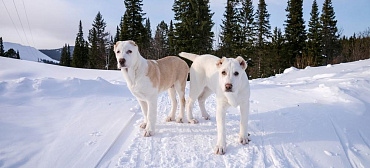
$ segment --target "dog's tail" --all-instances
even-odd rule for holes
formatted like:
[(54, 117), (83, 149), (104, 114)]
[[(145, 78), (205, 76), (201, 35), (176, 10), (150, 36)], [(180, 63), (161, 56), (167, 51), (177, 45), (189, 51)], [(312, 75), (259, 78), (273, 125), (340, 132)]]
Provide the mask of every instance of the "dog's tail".
[(185, 58), (189, 60), (194, 61), (199, 55), (194, 54), (190, 53), (182, 52), (178, 54), (180, 55), (178, 56)]

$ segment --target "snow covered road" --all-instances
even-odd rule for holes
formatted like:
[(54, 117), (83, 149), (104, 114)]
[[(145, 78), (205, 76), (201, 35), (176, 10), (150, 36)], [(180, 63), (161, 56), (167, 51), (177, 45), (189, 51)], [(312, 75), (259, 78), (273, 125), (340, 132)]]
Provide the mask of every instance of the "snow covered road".
[(227, 152), (224, 156), (214, 155), (214, 149), (217, 137), (215, 115), (215, 95), (210, 96), (206, 102), (206, 108), (211, 116), (211, 120), (205, 120), (201, 118), (199, 106), (195, 105), (194, 115), (201, 122), (195, 125), (185, 123), (165, 122), (165, 118), (170, 110), (170, 101), (166, 92), (158, 97), (158, 117), (156, 134), (148, 138), (143, 137), (143, 131), (139, 127), (143, 119), (138, 103), (128, 90), (121, 74), (116, 71), (85, 70), (48, 65), (24, 61), (0, 58), (0, 167), (151, 167), (370, 167), (370, 60), (298, 70), (294, 68), (287, 69), (283, 74), (268, 78), (251, 80), (251, 93), (249, 122), (250, 144), (243, 146), (238, 142), (239, 122), (239, 113), (237, 108), (229, 108), (226, 121), (227, 139)]

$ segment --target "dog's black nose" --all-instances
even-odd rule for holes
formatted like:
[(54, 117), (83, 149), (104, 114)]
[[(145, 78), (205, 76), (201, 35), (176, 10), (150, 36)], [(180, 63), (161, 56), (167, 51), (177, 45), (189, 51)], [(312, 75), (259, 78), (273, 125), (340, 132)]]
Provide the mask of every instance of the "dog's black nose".
[(226, 86), (225, 87), (226, 91), (232, 91), (232, 84), (228, 83), (224, 85)]
[(120, 58), (119, 61), (120, 65), (123, 66), (125, 65), (126, 60), (124, 58)]

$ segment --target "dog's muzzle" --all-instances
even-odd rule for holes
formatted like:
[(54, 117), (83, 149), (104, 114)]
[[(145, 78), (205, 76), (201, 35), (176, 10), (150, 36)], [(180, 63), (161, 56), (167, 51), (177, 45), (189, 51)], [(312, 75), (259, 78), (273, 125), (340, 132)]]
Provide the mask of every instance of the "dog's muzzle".
[(233, 85), (229, 83), (228, 83), (226, 84), (225, 85), (225, 92), (232, 92), (232, 89)]
[(120, 58), (119, 61), (119, 65), (120, 63), (121, 67), (125, 67), (125, 62), (127, 61), (123, 58)]

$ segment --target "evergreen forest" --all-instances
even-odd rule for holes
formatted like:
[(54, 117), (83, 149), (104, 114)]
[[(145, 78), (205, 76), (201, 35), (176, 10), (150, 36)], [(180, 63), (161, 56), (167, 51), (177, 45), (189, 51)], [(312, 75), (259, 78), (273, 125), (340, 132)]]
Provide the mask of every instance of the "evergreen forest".
[[(158, 59), (171, 55), (176, 55), (180, 52), (189, 52), (199, 54), (212, 54), (218, 56), (235, 57), (242, 56), (248, 63), (247, 73), (250, 79), (268, 77), (283, 72), (285, 68), (294, 67), (303, 69), (309, 66), (314, 67), (353, 61), (370, 58), (370, 28), (359, 33), (354, 33), (351, 37), (342, 36), (340, 30), (338, 30), (334, 7), (331, 0), (325, 0), (320, 10), (316, 1), (313, 1), (310, 14), (310, 20), (306, 21), (303, 18), (303, 0), (287, 0), (286, 17), (283, 30), (276, 27), (272, 28), (269, 22), (270, 15), (267, 9), (267, 4), (265, 0), (259, 0), (257, 6), (253, 6), (252, 0), (227, 0), (221, 25), (215, 25), (212, 19), (213, 13), (210, 8), (210, 0), (174, 0), (172, 8), (175, 14), (169, 24), (164, 21), (160, 22), (152, 32), (150, 24), (150, 16), (146, 16), (142, 8), (144, 0), (124, 0), (124, 5), (121, 9), (125, 12), (117, 26), (115, 34), (108, 34), (105, 29), (107, 25), (102, 14), (98, 11), (85, 40), (81, 20), (79, 24), (73, 54), (69, 50), (69, 44), (64, 45), (60, 65), (82, 68), (99, 69), (116, 69), (116, 61), (113, 46), (117, 41), (134, 40), (139, 46), (141, 55), (147, 59)], [(219, 26), (221, 30), (219, 34), (215, 34), (211, 29), (215, 26)], [(189, 66), (192, 63), (188, 61)]]

